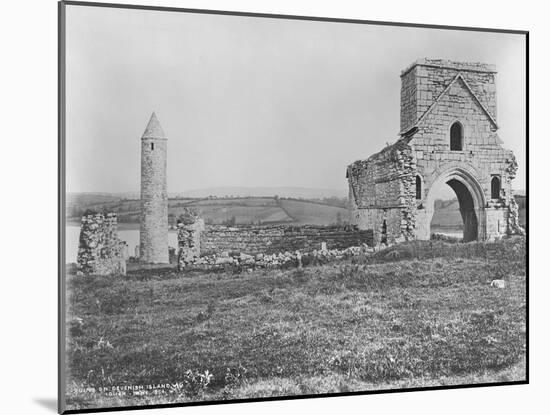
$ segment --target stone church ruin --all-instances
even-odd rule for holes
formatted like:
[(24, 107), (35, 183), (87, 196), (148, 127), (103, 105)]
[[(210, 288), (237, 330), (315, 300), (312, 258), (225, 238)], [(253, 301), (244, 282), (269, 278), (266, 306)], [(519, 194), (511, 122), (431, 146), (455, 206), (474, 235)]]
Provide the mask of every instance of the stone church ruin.
[[(525, 233), (519, 225), (518, 210), (511, 185), (517, 170), (516, 160), (512, 152), (503, 147), (497, 133), (495, 67), (487, 64), (428, 59), (420, 59), (401, 72), (401, 90), (400, 139), (365, 160), (358, 160), (347, 167), (349, 194), (350, 225), (319, 226), (309, 225), (257, 225), (234, 226), (206, 225), (197, 213), (190, 211), (180, 219), (177, 229), (177, 255), (168, 252), (167, 138), (155, 114), (151, 116), (141, 140), (141, 201), (139, 259), (141, 263), (165, 264), (177, 261), (179, 270), (189, 266), (218, 266), (226, 264), (261, 266), (277, 266), (292, 262), (300, 266), (309, 259), (341, 258), (372, 251), (372, 247), (414, 239), (427, 240), (431, 237), (430, 224), (434, 211), (437, 185), (444, 184), (450, 186), (456, 195), (463, 223), (463, 241), (492, 240), (507, 235)], [(115, 274), (125, 272), (125, 255), (117, 234), (117, 218), (115, 213), (96, 213), (83, 216), (78, 257), (78, 269), (83, 273)]]
[(430, 240), (430, 224), (434, 211), (435, 188), (441, 183), (449, 185), (456, 194), (463, 222), (463, 241), (490, 240), (506, 235), (524, 233), (518, 222), (518, 209), (511, 187), (517, 168), (516, 160), (512, 152), (503, 147), (497, 133), (495, 67), (489, 64), (427, 59), (420, 59), (401, 72), (401, 96), (400, 137), (398, 141), (365, 160), (358, 160), (347, 167), (351, 223), (364, 230), (372, 230), (375, 244), (397, 242), (414, 239)]

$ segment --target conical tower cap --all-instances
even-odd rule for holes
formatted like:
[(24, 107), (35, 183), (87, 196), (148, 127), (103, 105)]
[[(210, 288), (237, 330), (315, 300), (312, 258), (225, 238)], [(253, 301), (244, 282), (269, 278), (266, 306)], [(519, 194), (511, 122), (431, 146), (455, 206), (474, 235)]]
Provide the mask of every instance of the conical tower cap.
[(166, 136), (154, 111), (151, 116), (147, 126), (142, 136), (142, 139), (166, 139)]

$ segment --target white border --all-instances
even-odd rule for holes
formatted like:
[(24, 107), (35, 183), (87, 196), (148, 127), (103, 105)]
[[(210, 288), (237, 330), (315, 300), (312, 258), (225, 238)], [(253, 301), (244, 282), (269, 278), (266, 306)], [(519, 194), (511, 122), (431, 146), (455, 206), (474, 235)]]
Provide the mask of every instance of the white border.
[[(0, 377), (4, 397), (0, 404), (3, 413), (52, 413), (56, 393), (57, 317), (57, 223), (57, 6), (55, 0), (22, 0), (3, 2), (0, 23), (2, 53), (0, 102), (2, 127), (0, 172), (2, 179), (1, 227), (2, 277), (1, 292), (2, 340), (2, 373)], [(550, 152), (547, 122), (549, 108), (546, 98), (550, 96), (546, 75), (550, 66), (548, 48), (550, 34), (544, 2), (517, 2), (466, 0), (450, 5), (440, 1), (406, 0), (381, 2), (310, 0), (265, 0), (261, 2), (249, 0), (155, 1), (139, 0), (140, 4), (166, 6), (373, 20), (530, 30), (531, 70), (530, 129), (530, 206), (531, 238), (531, 385), (317, 399), (192, 407), (157, 410), (142, 413), (228, 414), (329, 413), (385, 413), (460, 414), (495, 413), (502, 414), (541, 413), (548, 404), (547, 392), (549, 363), (546, 350), (550, 339), (546, 317), (549, 311), (546, 296), (550, 289), (544, 261), (548, 222), (542, 215), (549, 207), (546, 154)]]

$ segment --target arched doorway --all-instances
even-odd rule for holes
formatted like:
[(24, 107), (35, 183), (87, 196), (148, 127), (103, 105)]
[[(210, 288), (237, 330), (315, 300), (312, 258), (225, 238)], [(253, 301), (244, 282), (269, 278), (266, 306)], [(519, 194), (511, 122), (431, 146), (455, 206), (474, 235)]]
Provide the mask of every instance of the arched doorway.
[(480, 185), (472, 173), (460, 168), (452, 168), (442, 173), (434, 173), (435, 178), (430, 185), (424, 206), (423, 207), (424, 212), (419, 211), (417, 217), (417, 228), (421, 230), (418, 235), (419, 239), (429, 239), (431, 235), (431, 221), (434, 214), (434, 205), (435, 201), (438, 197), (438, 190), (443, 186), (449, 186), (456, 196), (463, 227), (463, 241), (468, 242), (476, 240), (484, 239), (485, 228), (484, 195)]
[(478, 239), (478, 220), (474, 205), (473, 198), (466, 186), (460, 180), (452, 179), (447, 182), (448, 186), (452, 188), (456, 195), (458, 201), (460, 214), (463, 222), (463, 241), (468, 242), (473, 241)]

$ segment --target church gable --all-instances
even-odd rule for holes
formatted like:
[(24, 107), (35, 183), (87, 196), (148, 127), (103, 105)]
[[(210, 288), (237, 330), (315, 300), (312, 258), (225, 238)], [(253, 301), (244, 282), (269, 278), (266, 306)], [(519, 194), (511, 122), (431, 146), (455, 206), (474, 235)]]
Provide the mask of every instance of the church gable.
[(409, 144), (422, 146), (428, 139), (431, 146), (441, 147), (441, 151), (448, 149), (449, 145), (451, 126), (457, 122), (461, 125), (463, 137), (463, 150), (473, 150), (479, 147), (488, 148), (486, 146), (499, 145), (500, 141), (496, 133), (498, 127), (495, 120), (480, 101), (464, 79), (459, 74), (453, 80), (443, 91), (420, 118), (415, 126), (416, 131)]
[[(497, 130), (498, 126), (495, 119), (477, 96), (466, 80), (459, 73), (439, 95), (432, 104), (420, 118), (416, 124), (417, 127), (422, 121), (441, 101), (448, 100), (449, 96), (454, 97), (455, 100), (460, 99), (460, 96), (469, 96), (482, 111)], [(455, 109), (452, 105), (451, 108)]]
[(463, 81), (475, 100), (482, 106), (489, 117), (496, 121), (496, 89), (495, 82), (496, 68), (492, 65), (480, 63), (456, 62), (445, 60), (424, 58), (415, 62), (401, 74), (401, 124), (400, 131), (401, 135), (410, 135), (417, 126), (419, 121), (429, 110), (439, 98), (443, 96), (447, 89), (457, 81)]

